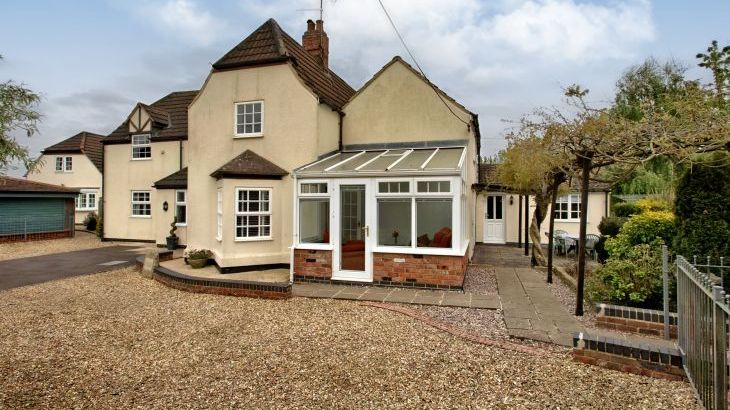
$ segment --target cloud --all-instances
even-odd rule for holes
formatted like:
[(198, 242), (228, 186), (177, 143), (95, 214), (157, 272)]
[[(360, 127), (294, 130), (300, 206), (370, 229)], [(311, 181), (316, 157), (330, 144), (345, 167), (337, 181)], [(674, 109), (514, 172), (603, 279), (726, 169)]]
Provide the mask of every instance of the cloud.
[(228, 26), (225, 21), (216, 17), (192, 0), (167, 0), (161, 1), (149, 0), (140, 7), (138, 4), (128, 4), (127, 7), (134, 6), (133, 13), (153, 23), (159, 29), (184, 40), (186, 43), (197, 46), (208, 46), (220, 38), (227, 35)]

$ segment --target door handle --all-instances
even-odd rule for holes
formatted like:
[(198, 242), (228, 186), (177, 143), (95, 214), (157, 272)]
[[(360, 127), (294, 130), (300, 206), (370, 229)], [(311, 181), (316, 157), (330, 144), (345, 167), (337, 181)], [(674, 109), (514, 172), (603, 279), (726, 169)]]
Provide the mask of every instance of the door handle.
[(363, 231), (365, 235), (365, 237), (369, 237), (369, 226), (366, 225), (361, 228)]

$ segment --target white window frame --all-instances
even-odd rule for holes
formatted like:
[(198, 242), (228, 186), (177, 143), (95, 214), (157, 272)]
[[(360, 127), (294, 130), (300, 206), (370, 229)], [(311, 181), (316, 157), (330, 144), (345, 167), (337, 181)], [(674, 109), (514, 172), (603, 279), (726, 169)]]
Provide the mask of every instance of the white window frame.
[(223, 188), (217, 188), (216, 195), (216, 204), (217, 228), (216, 239), (220, 242), (223, 238)]
[(73, 156), (55, 156), (55, 172), (60, 173), (73, 173)]
[[(175, 206), (175, 217), (179, 216), (177, 212), (178, 210), (178, 206), (185, 206), (185, 223), (177, 222), (175, 226), (182, 227), (187, 227), (187, 220), (188, 215), (187, 208), (187, 190), (175, 190), (175, 196), (174, 200)], [(184, 197), (184, 201), (179, 201), (178, 197), (178, 193), (183, 193)]]
[[(333, 250), (334, 247), (333, 242), (334, 235), (333, 228), (333, 217), (334, 213), (332, 196), (333, 186), (331, 180), (321, 179), (308, 179), (300, 181), (296, 184), (295, 207), (294, 205), (296, 218), (295, 217), (296, 237), (296, 248), (300, 249), (319, 250)], [(330, 237), (328, 243), (305, 243), (301, 242), (300, 222), (300, 198), (325, 198), (329, 200), (330, 212)], [(318, 184), (323, 183), (327, 184), (327, 193), (302, 193), (302, 185), (311, 184)]]
[[(552, 212), (556, 212), (557, 208), (557, 204), (567, 204), (567, 209), (568, 219), (560, 218), (556, 215), (554, 220), (557, 222), (580, 222), (580, 217), (581, 213), (585, 211), (585, 208), (581, 202), (581, 198), (580, 194), (570, 193), (569, 194), (559, 197), (556, 202), (556, 209), (553, 209)], [(578, 216), (576, 219), (571, 216), (572, 212), (571, 209), (573, 204), (577, 202), (580, 206)], [(577, 201), (573, 200), (574, 195), (577, 199)]]
[[(375, 193), (372, 197), (374, 214), (373, 230), (374, 236), (373, 252), (433, 255), (462, 255), (468, 247), (468, 242), (464, 243), (461, 239), (462, 231), (468, 228), (461, 226), (462, 215), (461, 200), (462, 193), (461, 189), (462, 185), (460, 177), (443, 177), (425, 177), (405, 179), (401, 178), (375, 179)], [(451, 248), (441, 248), (417, 247), (417, 212), (416, 199), (436, 199), (438, 198), (452, 199), (452, 235)], [(411, 246), (385, 246), (377, 244), (379, 216), (377, 200), (381, 198), (411, 198)], [(417, 185), (418, 181), (450, 181), (450, 192), (417, 192)], [(410, 181), (410, 193), (379, 193), (377, 190), (379, 182), (403, 182)]]
[[(135, 161), (152, 160), (151, 139), (151, 134), (135, 134), (131, 136), (131, 159)], [(144, 148), (149, 147), (149, 157), (135, 157), (135, 148)], [(149, 141), (146, 143), (135, 143), (135, 137), (146, 137)]]
[[(264, 115), (265, 114), (264, 101), (262, 100), (254, 100), (252, 101), (246, 101), (238, 102), (234, 104), (234, 110), (233, 133), (236, 138), (246, 138), (259, 137), (263, 136), (264, 132), (264, 122), (265, 124)], [(238, 107), (241, 106), (252, 105), (254, 104), (260, 104), (261, 108), (260, 131), (256, 132), (246, 133), (247, 132), (239, 133), (238, 130)], [(242, 124), (245, 132), (245, 114), (244, 116), (244, 121)], [(244, 109), (244, 115), (245, 113), (245, 107)], [(251, 123), (254, 125), (257, 123)]]
[[(94, 211), (98, 209), (98, 191), (90, 189), (81, 189), (79, 194), (76, 199), (75, 206), (76, 211)], [(89, 197), (93, 195), (94, 201), (94, 207), (89, 207), (88, 205), (89, 201)], [(84, 207), (80, 207), (81, 202), (80, 200), (83, 195), (84, 199), (84, 203), (87, 205)]]
[[(272, 240), (273, 238), (273, 215), (272, 211), (273, 201), (273, 189), (270, 187), (236, 187), (235, 191), (234, 200), (234, 241), (239, 242), (261, 241)], [(238, 224), (237, 222), (239, 216), (269, 216), (269, 236), (243, 237), (237, 237)], [(249, 211), (239, 212), (238, 207), (239, 191), (253, 191), (268, 192), (268, 211)], [(257, 225), (260, 227), (266, 225)]]
[[(130, 217), (135, 218), (151, 218), (152, 210), (152, 204), (151, 191), (137, 190), (132, 190), (131, 193), (131, 198)], [(145, 204), (149, 205), (150, 213), (149, 215), (138, 215), (134, 214), (134, 204)], [(134, 201), (134, 193), (146, 193), (150, 199), (147, 201)]]
[[(376, 179), (375, 184), (375, 195), (381, 197), (388, 197), (409, 196), (413, 194), (414, 190), (414, 183), (413, 179), (405, 179), (402, 178), (398, 179)], [(408, 183), (408, 191), (400, 192), (380, 192), (380, 183)]]

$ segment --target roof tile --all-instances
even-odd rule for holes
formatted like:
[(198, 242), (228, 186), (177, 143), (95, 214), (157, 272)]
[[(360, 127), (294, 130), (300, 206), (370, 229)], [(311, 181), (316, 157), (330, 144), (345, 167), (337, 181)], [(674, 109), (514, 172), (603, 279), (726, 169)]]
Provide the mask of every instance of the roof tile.
[(210, 175), (218, 179), (225, 178), (241, 178), (264, 179), (279, 179), (288, 174), (288, 172), (270, 161), (262, 157), (250, 150), (247, 150), (238, 156), (225, 164)]

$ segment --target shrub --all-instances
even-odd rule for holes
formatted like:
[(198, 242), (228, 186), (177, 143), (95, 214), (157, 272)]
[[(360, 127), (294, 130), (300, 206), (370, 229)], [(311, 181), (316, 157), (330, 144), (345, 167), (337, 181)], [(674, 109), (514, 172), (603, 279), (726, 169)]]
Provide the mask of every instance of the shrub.
[(610, 238), (606, 236), (601, 236), (595, 246), (596, 255), (599, 263), (605, 263), (609, 256), (607, 251), (605, 247), (606, 241)]
[(613, 212), (616, 217), (629, 217), (633, 215), (641, 213), (642, 210), (635, 203), (629, 202), (624, 202), (622, 203), (614, 204), (613, 208)]
[(632, 247), (622, 259), (612, 257), (599, 269), (592, 275), (587, 278), (586, 287), (586, 292), (589, 298), (596, 302), (606, 302), (615, 304), (648, 308), (657, 308), (661, 306), (662, 294), (662, 285), (661, 240), (657, 240), (650, 244), (642, 244)]
[(625, 258), (635, 245), (647, 244), (651, 244), (658, 240), (664, 243), (670, 243), (675, 233), (674, 215), (670, 212), (648, 211), (647, 212), (630, 217), (621, 228), (617, 236), (606, 241), (606, 248), (610, 258)]
[(619, 232), (624, 223), (626, 222), (627, 218), (623, 217), (604, 217), (598, 225), (598, 229), (602, 236), (615, 237)]
[[(675, 211), (677, 216), (677, 234), (673, 243), (673, 250), (678, 254), (688, 257), (692, 255), (710, 256), (716, 258), (721, 256), (730, 257), (730, 199), (730, 166), (720, 167), (716, 165), (708, 166), (699, 165), (685, 173), (679, 182), (676, 193)], [(730, 159), (730, 154), (718, 154), (709, 159), (718, 164), (724, 157), (726, 161)]]
[(636, 201), (635, 204), (637, 206), (641, 209), (641, 212), (654, 211), (672, 211), (672, 204), (667, 200), (662, 198), (656, 197), (647, 197)]
[(100, 217), (99, 217), (96, 224), (95, 231), (96, 235), (100, 238), (104, 237), (103, 236), (103, 219)]
[(94, 212), (90, 212), (85, 218), (83, 222), (84, 225), (87, 231), (96, 231), (98, 220), (98, 215)]
[(185, 254), (188, 259), (210, 259), (212, 256), (212, 252), (209, 250), (205, 249), (195, 250), (197, 249), (192, 249), (187, 251), (186, 250)]

